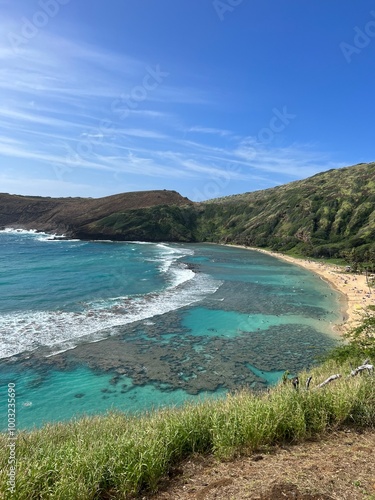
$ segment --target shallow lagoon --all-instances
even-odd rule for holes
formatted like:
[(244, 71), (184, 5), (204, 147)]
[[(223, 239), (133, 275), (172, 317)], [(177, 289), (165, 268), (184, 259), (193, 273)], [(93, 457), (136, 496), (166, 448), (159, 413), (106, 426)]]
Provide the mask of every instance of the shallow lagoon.
[[(302, 269), (261, 253), (221, 246), (196, 244), (192, 245), (166, 245), (158, 249), (152, 245), (148, 247), (158, 267), (143, 269), (143, 276), (152, 274), (156, 284), (153, 295), (149, 297), (151, 284), (141, 294), (138, 287), (135, 297), (139, 313), (139, 305), (146, 308), (148, 303), (153, 304), (152, 314), (145, 314), (135, 321), (127, 322), (127, 314), (133, 307), (132, 303), (121, 310), (121, 297), (116, 299), (116, 310), (107, 292), (105, 299), (107, 304), (106, 317), (116, 314), (116, 322), (109, 321), (108, 327), (74, 340), (74, 349), (71, 344), (43, 345), (2, 360), (0, 367), (1, 387), (10, 382), (16, 383), (18, 428), (29, 428), (50, 421), (64, 420), (84, 414), (102, 413), (112, 408), (130, 412), (143, 411), (167, 405), (179, 405), (185, 401), (205, 397), (217, 397), (241, 387), (261, 390), (277, 382), (286, 369), (293, 373), (313, 364), (316, 356), (333, 346), (337, 340), (332, 331), (332, 324), (340, 319), (339, 295), (318, 277)], [(119, 260), (119, 244), (108, 244), (98, 252), (103, 266), (103, 251), (110, 261), (113, 248)], [(124, 245), (124, 266), (132, 264), (127, 258), (127, 251), (138, 252), (137, 244)], [(71, 259), (78, 250), (80, 260), (85, 258), (79, 241), (76, 247), (70, 244)], [(96, 273), (95, 262), (91, 260), (91, 265), (82, 269), (81, 280), (90, 272)], [(177, 280), (178, 270), (192, 273), (193, 279)], [(160, 301), (160, 315), (155, 305), (163, 292), (164, 301)], [(6, 407), (5, 393), (0, 395), (0, 405)], [(51, 300), (56, 303), (58, 295), (54, 292)], [(141, 252), (144, 258), (145, 246), (139, 245)], [(43, 312), (51, 313), (52, 308), (45, 307)], [(101, 300), (96, 289), (94, 300)], [(173, 307), (165, 307), (169, 299)], [(3, 420), (0, 428), (5, 429), (6, 424)], [(131, 286), (127, 283), (127, 292), (131, 292)], [(22, 248), (27, 252), (27, 242)]]

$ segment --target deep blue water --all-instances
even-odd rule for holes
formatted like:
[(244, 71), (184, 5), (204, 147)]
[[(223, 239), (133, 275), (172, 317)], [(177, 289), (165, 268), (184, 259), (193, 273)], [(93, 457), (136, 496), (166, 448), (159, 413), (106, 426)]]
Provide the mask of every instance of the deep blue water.
[(286, 369), (292, 372), (312, 364), (316, 355), (335, 344), (330, 326), (340, 318), (339, 295), (318, 277), (298, 267), (257, 252), (208, 244), (204, 245), (92, 242), (53, 240), (45, 234), (9, 231), (0, 233), (0, 379), (2, 390), (0, 397), (1, 430), (6, 426), (6, 385), (10, 382), (16, 383), (18, 428), (28, 428), (49, 421), (65, 420), (86, 413), (101, 413), (113, 407), (132, 412), (179, 403), (199, 397), (215, 397), (241, 386), (249, 386), (257, 390), (275, 383)]

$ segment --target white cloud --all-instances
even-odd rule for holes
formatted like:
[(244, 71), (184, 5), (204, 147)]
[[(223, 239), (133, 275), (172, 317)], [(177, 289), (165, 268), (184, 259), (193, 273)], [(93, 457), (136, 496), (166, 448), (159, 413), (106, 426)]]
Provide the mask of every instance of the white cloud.
[(223, 129), (212, 128), (208, 127), (195, 126), (188, 129), (188, 132), (195, 132), (205, 134), (213, 134), (217, 135), (222, 136), (222, 137), (231, 135), (231, 132), (227, 130)]
[[(9, 176), (0, 180), (12, 189), (32, 187), (33, 193), (46, 195), (60, 193), (76, 195), (90, 195), (90, 184), (93, 196), (105, 188), (97, 187), (95, 177), (101, 173), (138, 178), (140, 188), (146, 177), (154, 183), (176, 181), (176, 189), (190, 182), (196, 185), (216, 179), (226, 179), (243, 185), (243, 191), (252, 181), (258, 181), (267, 187), (281, 181), (298, 179), (329, 168), (342, 166), (331, 162), (329, 157), (310, 146), (296, 144), (283, 147), (260, 143), (251, 137), (241, 137), (224, 128), (201, 125), (189, 125), (189, 121), (203, 123), (189, 118), (191, 108), (198, 109), (197, 113), (204, 117), (204, 111), (220, 104), (214, 102), (208, 89), (197, 89), (177, 84), (172, 68), (160, 66), (161, 70), (170, 74), (156, 88), (145, 93), (142, 99), (133, 99), (130, 107), (125, 101), (134, 94), (134, 89), (141, 86), (150, 63), (126, 55), (107, 51), (75, 40), (53, 35), (46, 30), (42, 31), (16, 54), (6, 45), (0, 46), (0, 58), (3, 64), (0, 73), (0, 124), (2, 131), (0, 139), (0, 166), (10, 162), (18, 169), (19, 175), (14, 174), (14, 183)], [(112, 104), (118, 99), (126, 109), (126, 118), (114, 112)], [(39, 177), (38, 166), (56, 176), (56, 181)], [(5, 34), (16, 27), (5, 20), (1, 30)], [(19, 176), (27, 170), (27, 183)]]
[(156, 139), (166, 139), (169, 137), (165, 134), (163, 134), (159, 132), (151, 130), (133, 129), (119, 129), (117, 133), (120, 135), (130, 136), (135, 137), (141, 138)]
[(104, 196), (106, 193), (99, 187), (92, 186), (91, 184), (84, 184), (64, 181), (60, 179), (51, 179), (36, 177), (20, 177), (13, 175), (12, 177), (0, 174), (0, 183), (2, 192), (6, 192), (12, 194), (20, 194), (34, 196), (44, 196), (59, 197), (78, 196), (97, 197)]
[(309, 176), (321, 171), (344, 166), (344, 163), (335, 162), (331, 161), (326, 153), (318, 151), (310, 145), (300, 144), (295, 144), (290, 146), (280, 147), (259, 143), (253, 138), (249, 137), (243, 139), (239, 144), (237, 148), (233, 150), (234, 157), (236, 157), (250, 167), (263, 172), (275, 173), (292, 178), (298, 179)]

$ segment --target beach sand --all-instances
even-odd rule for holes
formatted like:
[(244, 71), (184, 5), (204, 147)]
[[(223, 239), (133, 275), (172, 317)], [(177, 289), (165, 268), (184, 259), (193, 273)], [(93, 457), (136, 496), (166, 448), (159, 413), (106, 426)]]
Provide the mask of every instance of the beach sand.
[(342, 267), (315, 261), (308, 259), (296, 258), (280, 253), (257, 248), (241, 246), (242, 245), (228, 245), (231, 246), (261, 252), (300, 266), (313, 272), (318, 275), (334, 288), (343, 294), (345, 299), (345, 307), (343, 323), (335, 326), (335, 330), (341, 334), (345, 334), (360, 324), (363, 314), (365, 308), (370, 305), (375, 305), (375, 289), (370, 290), (367, 284), (365, 275), (345, 272)]

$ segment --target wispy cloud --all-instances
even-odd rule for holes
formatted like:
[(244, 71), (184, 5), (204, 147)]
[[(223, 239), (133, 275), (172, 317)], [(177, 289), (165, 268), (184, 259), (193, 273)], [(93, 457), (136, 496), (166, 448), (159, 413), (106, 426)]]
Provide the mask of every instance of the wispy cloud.
[[(282, 181), (304, 177), (325, 169), (341, 166), (331, 162), (329, 157), (312, 146), (295, 144), (283, 146), (263, 145), (251, 137), (242, 137), (236, 132), (225, 128), (206, 126), (201, 119), (207, 109), (221, 105), (212, 98), (208, 88), (195, 88), (178, 83), (172, 68), (162, 67), (170, 76), (141, 100), (135, 100), (127, 110), (126, 119), (114, 111), (113, 102), (122, 101), (136, 94), (134, 89), (139, 89), (151, 64), (159, 65), (159, 61), (144, 61), (125, 54), (110, 52), (101, 48), (43, 31), (31, 43), (24, 46), (15, 54), (3, 38), (0, 44), (0, 125), (1, 129), (0, 144), (1, 190), (8, 189), (22, 193), (36, 191), (40, 185), (40, 194), (61, 195), (89, 195), (92, 186), (92, 196), (128, 189), (143, 189), (145, 179), (151, 179), (151, 185), (161, 185), (184, 190), (185, 195), (216, 179), (224, 179), (233, 183), (232, 191), (248, 191), (257, 181), (257, 187), (268, 187)], [(2, 27), (3, 35), (15, 27), (5, 20)], [(196, 116), (192, 115), (192, 109), (198, 109)]]
[(233, 152), (233, 154), (251, 168), (264, 172), (274, 173), (280, 175), (288, 176), (290, 179), (310, 176), (320, 171), (344, 166), (343, 163), (331, 161), (328, 154), (318, 150), (310, 144), (295, 144), (283, 147), (264, 145), (258, 142), (255, 138), (247, 137), (240, 141), (239, 145)]
[[(31, 176), (27, 177), (24, 175), (20, 176), (16, 172), (12, 172), (12, 175), (0, 173), (0, 184), (3, 191), (13, 194), (17, 194), (21, 193), (27, 195), (51, 196), (51, 192), (56, 197), (66, 197), (68, 192), (70, 196), (77, 196), (98, 197), (102, 195), (101, 189), (92, 185), (91, 183), (83, 184), (85, 183), (70, 182), (55, 178), (50, 179), (36, 176)], [(27, 189), (25, 191), (25, 185), (27, 185)]]
[(187, 132), (194, 132), (204, 134), (213, 134), (221, 136), (227, 136), (231, 135), (231, 132), (227, 130), (223, 129), (212, 128), (208, 127), (194, 126), (195, 127), (190, 127)]

